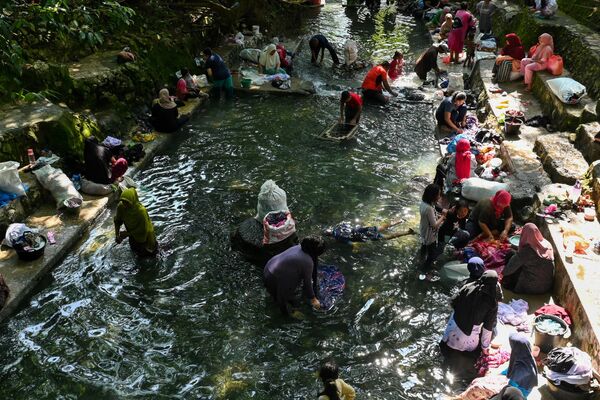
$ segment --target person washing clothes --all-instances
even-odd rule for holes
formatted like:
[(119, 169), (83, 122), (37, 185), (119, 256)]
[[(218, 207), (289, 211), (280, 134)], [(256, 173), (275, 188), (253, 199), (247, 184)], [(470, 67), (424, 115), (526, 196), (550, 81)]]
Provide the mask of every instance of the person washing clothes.
[[(335, 66), (340, 64), (338, 56), (335, 50), (324, 35), (320, 34), (316, 34), (309, 40), (309, 44), (311, 51), (311, 63), (315, 65), (322, 65), (324, 56), (325, 49), (328, 50)], [(320, 54), (320, 62), (318, 59)]]
[(403, 53), (396, 51), (390, 64), (390, 67), (388, 72), (389, 80), (394, 81), (397, 79), (403, 74), (404, 58)]
[(168, 89), (164, 88), (159, 91), (159, 97), (154, 100), (151, 110), (152, 114), (151, 119), (151, 123), (157, 131), (165, 133), (171, 133), (176, 131), (188, 121), (189, 117), (184, 115), (180, 117), (177, 104), (170, 95)]
[(279, 56), (277, 52), (276, 45), (271, 43), (265, 47), (261, 53), (259, 60), (258, 68), (258, 72), (262, 74), (271, 75), (280, 74), (284, 74), (287, 72), (281, 68), (281, 64)]
[(471, 240), (479, 236), (483, 239), (488, 240), (498, 239), (502, 240), (506, 240), (512, 227), (513, 217), (512, 211), (510, 205), (512, 197), (508, 191), (500, 190), (492, 198), (480, 200), (473, 209), (465, 229), (470, 232)]
[(466, 115), (467, 109), (465, 104), (467, 96), (464, 92), (455, 92), (452, 96), (444, 98), (438, 107), (435, 113), (435, 117), (437, 122), (437, 125), (441, 132), (446, 133), (455, 132), (459, 134), (463, 132), (463, 128), (466, 120)]
[(485, 355), (489, 353), (494, 328), (496, 328), (498, 307), (497, 292), (498, 275), (493, 269), (484, 272), (477, 281), (465, 284), (451, 300), (453, 312), (448, 322), (440, 344), (443, 354), (448, 352), (448, 348), (454, 350), (462, 352), (471, 352), (481, 349)]
[(176, 87), (176, 96), (179, 100), (183, 102), (189, 99), (198, 97), (199, 93), (198, 89), (188, 69), (183, 67), (181, 70), (181, 77), (178, 81)]
[(385, 61), (384, 62), (373, 67), (366, 75), (361, 86), (363, 91), (363, 101), (370, 102), (376, 104), (385, 105), (389, 100), (383, 93), (383, 88), (394, 97), (398, 95), (390, 86), (388, 80), (388, 73), (390, 66), (389, 62)]
[(343, 91), (340, 98), (340, 115), (339, 122), (352, 125), (356, 125), (359, 123), (362, 112), (363, 105), (363, 101), (360, 95), (347, 91)]
[[(114, 220), (116, 243), (120, 244), (125, 238), (129, 238), (129, 244), (132, 251), (140, 256), (147, 257), (154, 256), (158, 251), (158, 246), (153, 225), (145, 208), (140, 202), (135, 188), (127, 188), (121, 195)], [(124, 223), (126, 230), (122, 232), (120, 229)]]
[(446, 182), (445, 180), (446, 188), (446, 192), (450, 192), (455, 185), (459, 185), (462, 181), (474, 176), (474, 172), (478, 165), (474, 155), (472, 155), (470, 141), (464, 138), (458, 141), (456, 145), (456, 151), (449, 156), (447, 163)]
[(437, 80), (442, 71), (439, 68), (437, 63), (438, 55), (444, 53), (448, 53), (448, 47), (444, 44), (432, 45), (428, 50), (427, 50), (417, 59), (414, 70), (417, 75), (421, 80), (426, 81), (427, 79), (427, 74), (432, 70), (434, 70), (436, 74), (436, 80)]
[(328, 361), (321, 366), (318, 372), (318, 375), (322, 382), (324, 387), (323, 391), (319, 393), (318, 400), (353, 400), (356, 398), (355, 391), (352, 387), (339, 378), (339, 369), (337, 365), (334, 361)]
[(264, 267), (263, 275), (265, 287), (277, 304), (284, 315), (290, 314), (293, 309), (298, 307), (298, 303), (295, 297), (296, 290), (302, 285), (305, 298), (309, 299), (312, 306), (316, 309), (320, 308), (320, 303), (316, 296), (318, 258), (325, 250), (325, 246), (322, 240), (316, 237), (309, 237), (302, 240), (300, 245), (294, 246), (271, 258)]
[(520, 238), (518, 251), (515, 255), (511, 257), (503, 271), (503, 287), (516, 293), (521, 294), (542, 294), (551, 291), (554, 280), (554, 250), (550, 242), (544, 238), (542, 234), (536, 225), (532, 223), (528, 223), (523, 226)]
[(231, 74), (224, 61), (219, 55), (215, 53), (209, 48), (204, 48), (203, 53), (205, 62), (207, 77), (212, 83), (211, 94), (215, 99), (219, 99), (222, 91), (225, 93), (226, 98), (231, 99), (234, 93), (233, 88), (233, 82)]

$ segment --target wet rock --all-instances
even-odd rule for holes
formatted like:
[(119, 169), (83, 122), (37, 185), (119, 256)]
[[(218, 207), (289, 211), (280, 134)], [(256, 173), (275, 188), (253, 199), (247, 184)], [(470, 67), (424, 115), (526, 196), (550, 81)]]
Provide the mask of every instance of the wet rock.
[(600, 143), (595, 141), (595, 136), (600, 134), (600, 123), (594, 121), (593, 123), (583, 124), (577, 128), (576, 146), (581, 152), (587, 161), (591, 163), (600, 158)]
[(555, 134), (539, 135), (535, 143), (534, 150), (540, 158), (545, 169), (554, 183), (562, 183), (570, 185), (575, 184), (576, 180), (581, 179), (587, 170), (588, 165), (580, 152), (570, 143), (568, 134), (560, 133)]

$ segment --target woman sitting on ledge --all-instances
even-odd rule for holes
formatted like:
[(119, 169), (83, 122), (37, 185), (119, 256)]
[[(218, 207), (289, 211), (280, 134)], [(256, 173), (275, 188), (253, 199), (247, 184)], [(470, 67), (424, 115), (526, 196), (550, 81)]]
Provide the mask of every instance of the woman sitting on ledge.
[(269, 44), (262, 52), (259, 59), (259, 64), (258, 69), (259, 73), (263, 73), (267, 75), (286, 74), (286, 71), (281, 67), (281, 63), (279, 55), (277, 52), (276, 45), (274, 44)]
[(558, 5), (556, 0), (535, 0), (535, 5), (532, 10), (535, 14), (541, 18), (549, 18), (555, 15), (558, 9)]
[(179, 116), (177, 105), (170, 95), (168, 89), (161, 89), (159, 92), (159, 98), (154, 100), (152, 108), (152, 113), (151, 122), (157, 131), (165, 133), (171, 133), (177, 130), (190, 119), (188, 116)]
[(500, 65), (504, 62), (508, 61), (512, 62), (511, 71), (517, 75), (514, 79), (520, 76), (519, 72), (521, 68), (521, 61), (525, 56), (525, 51), (522, 45), (521, 39), (514, 33), (505, 34), (506, 44), (500, 51), (500, 55), (496, 57), (496, 61), (492, 72), (496, 74)]
[(527, 223), (523, 228), (520, 239), (518, 252), (511, 258), (504, 270), (504, 275), (502, 285), (505, 288), (519, 294), (541, 294), (549, 292), (552, 289), (554, 276), (554, 251), (552, 246), (542, 235), (537, 226), (532, 223)]
[(531, 89), (534, 71), (542, 71), (546, 69), (548, 59), (553, 55), (554, 47), (553, 39), (551, 35), (547, 33), (544, 33), (539, 36), (539, 41), (535, 53), (529, 58), (525, 58), (521, 60), (521, 67), (520, 71), (524, 78), (524, 82), (529, 92)]

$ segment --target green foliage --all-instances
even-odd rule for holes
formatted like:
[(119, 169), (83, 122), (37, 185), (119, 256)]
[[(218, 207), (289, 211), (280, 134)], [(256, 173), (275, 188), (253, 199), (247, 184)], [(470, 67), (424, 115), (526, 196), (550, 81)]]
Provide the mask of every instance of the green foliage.
[(11, 101), (18, 103), (31, 103), (36, 101), (40, 101), (46, 99), (50, 99), (50, 100), (58, 98), (59, 95), (60, 94), (52, 90), (45, 90), (38, 92), (29, 91), (25, 89), (22, 89), (18, 91), (11, 93)]
[(1, 11), (0, 16), (0, 67), (4, 73), (0, 79), (0, 86), (11, 86), (5, 82), (19, 78), (26, 58), (25, 49), (39, 49), (52, 48), (58, 52), (70, 49), (74, 46), (81, 48), (94, 50), (103, 44), (108, 35), (122, 31), (132, 25), (136, 13), (132, 8), (125, 6), (114, 0), (95, 1), (75, 0), (47, 0), (31, 1), (22, 0), (10, 2), (0, 2)]

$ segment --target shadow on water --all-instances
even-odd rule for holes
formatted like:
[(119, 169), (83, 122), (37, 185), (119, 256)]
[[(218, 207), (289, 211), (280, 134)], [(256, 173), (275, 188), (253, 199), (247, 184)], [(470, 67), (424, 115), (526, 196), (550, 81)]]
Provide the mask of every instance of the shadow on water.
[[(287, 191), (289, 205), (297, 221), (300, 236), (320, 233), (323, 228), (347, 219), (373, 224), (401, 216), (413, 227), (419, 222), (416, 213), (423, 185), (415, 175), (432, 177), (437, 152), (431, 136), (431, 109), (426, 104), (366, 109), (357, 142), (342, 146), (316, 140), (316, 136), (337, 117), (339, 106), (335, 92), (308, 98), (242, 97), (229, 104), (210, 105), (156, 157), (150, 167), (138, 175), (140, 199), (146, 204), (164, 249), (158, 262), (136, 260), (125, 244), (116, 247), (110, 217), (96, 227), (77, 252), (67, 257), (53, 273), (53, 282), (32, 298), (30, 306), (0, 328), (2, 392), (7, 399), (27, 392), (29, 397), (74, 398), (166, 397), (173, 398), (281, 399), (314, 397), (319, 389), (314, 373), (320, 361), (332, 355), (342, 367), (344, 377), (358, 389), (360, 398), (395, 399), (428, 399), (445, 388), (437, 346), (447, 315), (447, 295), (438, 287), (416, 282), (413, 261), (418, 245), (414, 237), (354, 246), (334, 245), (322, 260), (341, 266), (348, 284), (342, 301), (328, 315), (304, 309), (304, 320), (284, 320), (263, 291), (260, 271), (229, 250), (228, 232), (254, 212), (257, 192), (264, 180), (272, 178)], [(389, 15), (372, 23), (350, 21), (339, 4), (332, 1), (306, 29), (306, 33), (320, 29), (339, 46), (351, 34), (367, 48), (408, 49), (409, 59), (426, 47), (421, 28), (410, 19), (398, 16), (394, 25)], [(304, 58), (299, 68), (302, 77), (338, 85), (361, 84), (356, 80), (338, 77), (327, 68), (312, 68)]]

